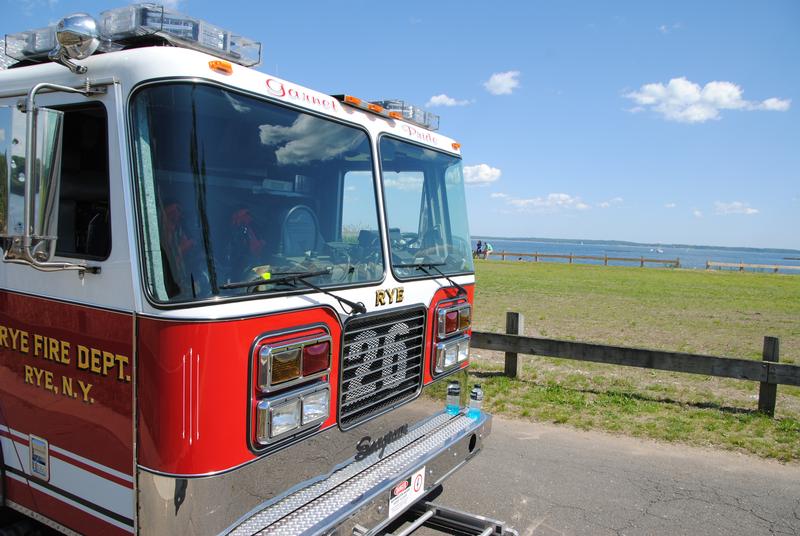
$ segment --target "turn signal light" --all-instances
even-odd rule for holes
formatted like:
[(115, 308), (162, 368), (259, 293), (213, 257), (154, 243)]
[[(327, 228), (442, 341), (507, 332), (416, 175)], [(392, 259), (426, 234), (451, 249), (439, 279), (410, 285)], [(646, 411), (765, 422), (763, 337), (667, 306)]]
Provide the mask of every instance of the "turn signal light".
[(444, 312), (445, 322), (445, 335), (454, 333), (458, 330), (459, 322), (459, 311), (455, 310), (450, 310)]
[(271, 357), (270, 385), (275, 385), (296, 379), (301, 376), (301, 365), (302, 349), (296, 348), (275, 353)]
[(258, 352), (257, 365), (257, 388), (262, 392), (268, 392), (278, 389), (283, 389), (301, 382), (319, 377), (327, 373), (330, 367), (331, 355), (331, 338), (326, 335), (321, 337), (317, 335), (308, 338), (285, 341), (275, 344), (266, 343), (261, 346)]
[(331, 344), (330, 340), (325, 340), (314, 344), (310, 344), (303, 347), (302, 366), (302, 372), (303, 376), (309, 376), (323, 371), (329, 368), (331, 349)]
[(471, 307), (469, 303), (464, 303), (458, 305), (439, 308), (437, 312), (438, 320), (438, 339), (444, 339), (462, 333), (470, 329), (471, 325)]

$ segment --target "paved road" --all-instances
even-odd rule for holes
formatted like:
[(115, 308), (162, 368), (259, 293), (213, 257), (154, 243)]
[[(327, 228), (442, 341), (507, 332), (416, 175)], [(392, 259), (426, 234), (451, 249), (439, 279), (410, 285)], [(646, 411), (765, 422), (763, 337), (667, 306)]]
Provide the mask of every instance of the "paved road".
[(800, 465), (786, 465), (737, 454), (647, 441), (592, 432), (582, 432), (563, 427), (518, 422), (495, 418), (492, 436), (488, 440), (483, 453), (451, 478), (437, 502), (510, 522), (522, 536), (579, 535), (671, 535), (681, 534), (716, 535), (800, 535)]

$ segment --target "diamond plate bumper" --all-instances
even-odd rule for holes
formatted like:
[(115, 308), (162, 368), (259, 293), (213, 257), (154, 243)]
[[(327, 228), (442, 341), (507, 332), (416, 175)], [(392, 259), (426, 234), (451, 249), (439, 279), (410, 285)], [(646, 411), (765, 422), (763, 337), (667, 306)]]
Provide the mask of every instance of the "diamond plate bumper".
[[(455, 416), (443, 413), (433, 417), (387, 446), (383, 453), (376, 452), (359, 461), (354, 460), (338, 469), (325, 479), (298, 490), (266, 508), (257, 512), (233, 528), (229, 534), (238, 536), (256, 534), (263, 535), (338, 534), (343, 536), (354, 534), (364, 535), (377, 533), (390, 521), (388, 508), (391, 491), (396, 484), (425, 466), (425, 494), (440, 484), (452, 473), (473, 457), (481, 450), (483, 440), (491, 431), (491, 416), (484, 413), (477, 419), (471, 419), (462, 414)], [(394, 519), (403, 512), (394, 512)]]

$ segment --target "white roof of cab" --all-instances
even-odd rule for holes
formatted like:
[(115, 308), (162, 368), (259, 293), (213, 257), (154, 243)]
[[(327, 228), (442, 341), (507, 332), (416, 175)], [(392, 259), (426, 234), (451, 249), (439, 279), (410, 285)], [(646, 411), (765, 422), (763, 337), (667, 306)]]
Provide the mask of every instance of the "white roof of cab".
[(233, 73), (229, 75), (219, 73), (209, 68), (209, 62), (220, 59), (205, 53), (183, 48), (159, 46), (133, 49), (97, 55), (77, 62), (89, 68), (86, 75), (74, 75), (64, 66), (50, 62), (36, 65), (0, 70), (0, 96), (21, 95), (37, 83), (45, 82), (76, 87), (82, 85), (87, 77), (91, 80), (119, 83), (125, 96), (137, 85), (147, 81), (169, 79), (205, 79), (311, 111), (361, 125), (374, 133), (385, 132), (451, 153), (460, 154), (460, 149), (455, 149), (452, 139), (414, 124), (377, 115), (343, 104), (331, 96), (247, 67), (231, 63)]

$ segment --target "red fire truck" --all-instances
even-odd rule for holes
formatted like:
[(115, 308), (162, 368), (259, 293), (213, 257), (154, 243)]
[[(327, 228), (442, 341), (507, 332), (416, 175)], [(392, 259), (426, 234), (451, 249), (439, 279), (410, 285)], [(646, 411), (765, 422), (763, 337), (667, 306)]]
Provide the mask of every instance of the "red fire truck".
[[(330, 96), (252, 69), (260, 60), (260, 44), (217, 26), (149, 3), (88, 15), (72, 15), (49, 27), (6, 36), (0, 83), (0, 463), (1, 505), (67, 534), (379, 534), (405, 521), (404, 534), (425, 522), (448, 531), (475, 534), (510, 534), (504, 524), (431, 504), (443, 481), (480, 451), (492, 418), (475, 410), (468, 415), (466, 382), (474, 283), (459, 144), (437, 132), (438, 117), (400, 101), (368, 102), (348, 95)], [(453, 412), (421, 393), (455, 381), (463, 384)]]

